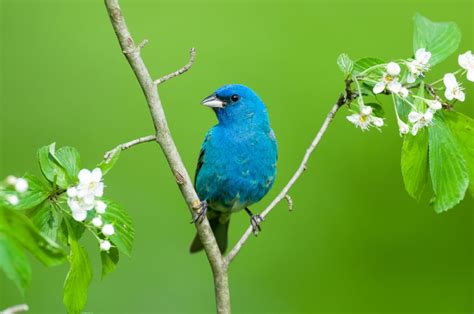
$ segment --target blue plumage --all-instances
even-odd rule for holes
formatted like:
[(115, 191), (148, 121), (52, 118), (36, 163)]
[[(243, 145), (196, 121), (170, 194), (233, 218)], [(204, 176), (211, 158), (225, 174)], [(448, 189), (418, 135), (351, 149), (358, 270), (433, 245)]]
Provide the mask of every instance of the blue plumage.
[[(227, 231), (230, 214), (241, 210), (261, 200), (270, 189), (275, 179), (277, 156), (277, 145), (275, 136), (270, 126), (267, 110), (264, 104), (256, 94), (247, 86), (233, 84), (223, 86), (204, 100), (203, 104), (213, 108), (218, 119), (219, 123), (209, 130), (202, 146), (195, 178), (195, 186), (200, 199), (207, 202), (209, 209), (207, 214), (221, 250), (225, 251), (227, 244)], [(192, 253), (202, 249), (202, 245), (196, 236), (191, 248)]]

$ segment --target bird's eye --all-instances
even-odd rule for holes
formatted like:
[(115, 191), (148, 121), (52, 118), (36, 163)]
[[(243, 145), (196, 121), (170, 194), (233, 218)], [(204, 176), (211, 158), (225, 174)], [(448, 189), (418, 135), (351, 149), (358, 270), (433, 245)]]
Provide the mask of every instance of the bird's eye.
[(234, 102), (238, 101), (239, 100), (239, 96), (235, 94), (231, 96), (231, 100)]

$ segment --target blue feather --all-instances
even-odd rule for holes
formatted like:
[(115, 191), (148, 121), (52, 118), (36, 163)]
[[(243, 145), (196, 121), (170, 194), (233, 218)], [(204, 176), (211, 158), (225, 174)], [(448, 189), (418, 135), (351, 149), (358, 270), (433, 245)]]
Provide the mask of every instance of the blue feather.
[[(217, 219), (223, 225), (227, 223), (231, 213), (239, 211), (259, 201), (268, 193), (274, 182), (276, 174), (277, 152), (277, 142), (273, 131), (270, 126), (267, 109), (259, 97), (249, 88), (242, 85), (225, 85), (217, 90), (212, 96), (226, 104), (221, 108), (214, 108), (219, 123), (209, 130), (202, 145), (195, 182), (197, 192), (201, 200), (205, 200), (209, 207), (209, 219)], [(202, 245), (196, 249), (202, 249)]]

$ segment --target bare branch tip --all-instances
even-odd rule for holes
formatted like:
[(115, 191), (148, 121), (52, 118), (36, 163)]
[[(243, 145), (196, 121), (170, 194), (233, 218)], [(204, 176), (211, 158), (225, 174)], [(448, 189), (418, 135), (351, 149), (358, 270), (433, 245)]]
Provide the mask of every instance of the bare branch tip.
[(291, 212), (293, 209), (293, 201), (290, 195), (287, 194), (283, 197), (286, 199), (288, 206), (289, 211)]

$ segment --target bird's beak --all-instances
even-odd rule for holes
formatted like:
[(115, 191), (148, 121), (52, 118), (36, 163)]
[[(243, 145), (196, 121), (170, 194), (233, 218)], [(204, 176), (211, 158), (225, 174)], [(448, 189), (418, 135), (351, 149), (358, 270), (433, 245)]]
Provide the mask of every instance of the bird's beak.
[(221, 100), (214, 94), (203, 99), (201, 103), (206, 106), (213, 108), (223, 108), (225, 104), (225, 102)]

